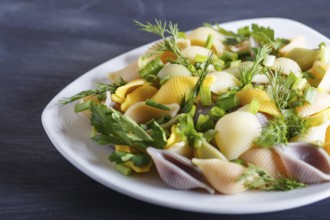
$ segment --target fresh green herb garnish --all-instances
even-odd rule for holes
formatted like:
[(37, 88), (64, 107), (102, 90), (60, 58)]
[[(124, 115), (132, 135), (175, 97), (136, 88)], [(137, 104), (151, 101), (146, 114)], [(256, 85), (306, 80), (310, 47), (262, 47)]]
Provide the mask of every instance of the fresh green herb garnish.
[(309, 120), (300, 116), (290, 110), (282, 115), (276, 117), (268, 122), (267, 126), (262, 129), (261, 136), (257, 138), (255, 142), (257, 146), (264, 147), (271, 147), (277, 144), (287, 144), (290, 139), (298, 135), (305, 134), (311, 126)]
[(108, 144), (119, 145), (127, 145), (132, 147), (139, 151), (145, 151), (146, 147), (152, 146), (157, 148), (161, 148), (165, 146), (166, 142), (166, 138), (163, 129), (159, 126), (157, 122), (152, 122), (154, 123), (152, 127), (150, 135), (139, 125), (136, 122), (117, 111), (111, 108), (108, 109), (106, 106), (92, 102), (90, 106), (91, 115), (90, 122), (95, 129), (97, 133), (92, 139), (100, 144), (104, 145)]
[(146, 105), (156, 108), (164, 110), (171, 110), (171, 109), (170, 107), (154, 101), (155, 100), (147, 99), (145, 102)]
[[(189, 69), (191, 69), (191, 64), (190, 64), (188, 59), (183, 55), (180, 49), (177, 44), (177, 39), (180, 32), (179, 33), (178, 25), (171, 22), (167, 25), (167, 21), (163, 22), (160, 20), (155, 19), (155, 24), (150, 24), (152, 23), (148, 22), (145, 24), (135, 20), (135, 24), (142, 30), (147, 32), (152, 33), (162, 38), (162, 41), (154, 45), (148, 55), (148, 56), (153, 55), (158, 55), (166, 51), (169, 51), (174, 53), (177, 57), (177, 58), (174, 62), (185, 66)], [(169, 35), (169, 37), (166, 36)]]
[(248, 167), (245, 171), (239, 178), (238, 181), (243, 181), (245, 186), (249, 189), (258, 189), (268, 191), (287, 191), (295, 189), (300, 188), (306, 187), (306, 184), (305, 184), (283, 176), (277, 179), (276, 179), (268, 174), (263, 170), (251, 164), (250, 163)]
[(252, 65), (251, 66), (249, 65), (243, 66), (240, 68), (241, 82), (243, 87), (246, 85), (250, 84), (254, 75), (256, 75), (261, 69), (261, 65), (260, 65), (267, 54), (268, 55), (271, 51), (271, 49), (269, 45), (266, 45), (261, 48), (259, 48), (257, 49), (257, 53)]
[(111, 91), (109, 92), (114, 93), (118, 87), (125, 85), (126, 83), (121, 77), (118, 83), (110, 84), (98, 83), (96, 84), (96, 88), (88, 90), (83, 91), (69, 98), (65, 98), (59, 101), (60, 103), (64, 105), (80, 99), (89, 96), (93, 96), (97, 95), (99, 100), (105, 100), (106, 95), (104, 94), (108, 91)]
[(208, 73), (208, 68), (211, 63), (213, 55), (214, 54), (210, 54), (207, 59), (201, 66), (202, 67), (199, 71), (199, 77), (196, 84), (190, 93), (187, 98), (184, 97), (181, 103), (181, 111), (182, 113), (186, 113), (190, 111), (195, 102), (200, 91), (202, 85)]
[(136, 154), (130, 153), (122, 151), (116, 151), (112, 153), (111, 153), (109, 157), (109, 160), (113, 162), (116, 162), (116, 164), (121, 164), (130, 161), (132, 161), (135, 166), (139, 166), (140, 167), (148, 165), (150, 163), (151, 159), (147, 154), (140, 154), (142, 153)]

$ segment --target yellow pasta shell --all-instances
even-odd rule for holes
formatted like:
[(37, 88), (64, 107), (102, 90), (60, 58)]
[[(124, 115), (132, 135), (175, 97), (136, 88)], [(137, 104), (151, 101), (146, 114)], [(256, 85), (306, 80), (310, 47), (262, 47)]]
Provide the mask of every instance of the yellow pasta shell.
[(119, 98), (123, 98), (127, 96), (126, 95), (138, 87), (143, 85), (146, 84), (146, 81), (142, 79), (138, 79), (131, 81), (124, 85), (117, 88), (115, 93)]
[(287, 175), (286, 170), (278, 154), (271, 149), (255, 147), (250, 149), (241, 155), (240, 158), (241, 159), (248, 164), (252, 164), (264, 170), (270, 175), (276, 178), (277, 178), (284, 175), (285, 176)]
[(317, 126), (322, 124), (326, 121), (330, 119), (330, 108), (326, 108), (326, 109), (319, 112), (313, 115), (309, 116), (309, 120), (311, 124), (311, 126)]
[(186, 97), (193, 88), (195, 85), (197, 81), (197, 77), (185, 76), (176, 76), (172, 77), (163, 85), (161, 87), (158, 91), (151, 99), (155, 101), (162, 104), (170, 104), (175, 103), (180, 104), (183, 98)]
[(285, 55), (285, 57), (289, 58), (297, 62), (300, 67), (302, 70), (303, 71), (310, 69), (315, 61), (320, 59), (320, 50), (318, 49), (310, 50), (312, 49), (300, 48), (294, 48)]
[(141, 78), (138, 72), (139, 71), (138, 60), (136, 60), (123, 68), (117, 71), (109, 73), (108, 78), (113, 82), (118, 82), (120, 79), (121, 77), (124, 81), (128, 82), (137, 79)]
[(201, 159), (193, 158), (192, 163), (200, 167), (210, 185), (214, 188), (219, 192), (225, 194), (233, 194), (242, 192), (246, 190), (244, 183), (238, 180), (239, 176), (244, 172), (245, 168), (242, 166), (231, 162), (223, 161), (219, 159)]
[(227, 161), (227, 159), (220, 151), (210, 144), (206, 142), (202, 145), (202, 146), (198, 148), (194, 148), (194, 157), (200, 159), (210, 159), (214, 158), (219, 159), (225, 161)]
[(302, 106), (298, 106), (296, 109), (297, 113), (304, 117), (312, 115), (317, 113), (329, 107), (330, 107), (330, 94), (329, 94), (322, 92), (317, 92), (312, 104), (310, 104), (306, 102)]
[(215, 137), (216, 143), (221, 152), (225, 155), (228, 160), (236, 159), (242, 154), (253, 146), (254, 139), (261, 135), (261, 125), (255, 115), (248, 112), (241, 111), (238, 111), (227, 114), (218, 120), (215, 127), (216, 133)]
[(121, 109), (122, 111), (126, 111), (129, 107), (130, 106), (136, 103), (141, 101), (145, 101), (146, 99), (150, 98), (156, 94), (157, 90), (157, 89), (149, 84), (146, 84), (140, 87), (139, 87), (127, 95), (125, 100), (121, 105)]
[(320, 89), (324, 92), (329, 94), (330, 92), (330, 70), (329, 65), (327, 69), (327, 70), (319, 84), (318, 87)]
[(129, 117), (133, 120), (138, 123), (145, 123), (152, 119), (158, 118), (162, 117), (166, 115), (170, 115), (172, 117), (176, 116), (180, 108), (180, 106), (179, 105), (175, 103), (167, 105), (167, 106), (171, 108), (171, 110), (164, 110), (146, 105), (145, 102), (138, 102), (130, 106), (124, 114), (125, 115)]
[(237, 97), (241, 105), (246, 105), (250, 103), (253, 99), (255, 99), (260, 103), (258, 111), (266, 113), (272, 115), (277, 115), (281, 114), (275, 103), (268, 95), (266, 91), (260, 89), (252, 88), (245, 88), (247, 89), (243, 89), (237, 93)]

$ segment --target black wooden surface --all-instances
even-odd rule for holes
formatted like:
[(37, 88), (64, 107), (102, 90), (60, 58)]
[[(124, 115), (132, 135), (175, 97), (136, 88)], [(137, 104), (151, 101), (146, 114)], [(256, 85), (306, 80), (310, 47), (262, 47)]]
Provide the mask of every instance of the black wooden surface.
[(196, 27), (205, 22), (222, 22), (257, 17), (281, 17), (290, 18), (305, 24), (330, 37), (330, 0), (270, 1), (261, 0), (255, 1), (234, 0), (222, 1), (204, 1), (200, 0), (186, 1), (141, 1), (69, 0), (0, 0), (0, 151), (0, 219), (191, 219), (299, 219), (327, 219), (330, 214), (330, 199), (296, 209), (265, 214), (228, 216), (194, 213), (165, 208), (142, 202), (117, 193), (92, 180), (75, 168), (57, 152), (43, 130), (40, 119), (41, 113), (46, 104), (66, 85), (93, 67), (129, 50), (155, 40), (153, 36), (137, 31), (133, 24), (132, 19), (144, 21), (156, 18), (169, 20), (179, 23), (182, 30), (188, 30)]

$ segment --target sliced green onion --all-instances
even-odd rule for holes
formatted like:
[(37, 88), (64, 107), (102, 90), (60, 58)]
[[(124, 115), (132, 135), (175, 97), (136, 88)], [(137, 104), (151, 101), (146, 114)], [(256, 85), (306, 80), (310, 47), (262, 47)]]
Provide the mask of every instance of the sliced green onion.
[(253, 98), (248, 107), (248, 111), (253, 114), (256, 114), (258, 111), (260, 106), (260, 102), (257, 100), (259, 99)]
[(158, 57), (157, 57), (145, 65), (145, 67), (140, 70), (139, 73), (142, 78), (150, 82), (150, 80), (154, 80), (157, 74), (163, 67), (164, 66), (160, 58)]
[(216, 130), (212, 129), (211, 129), (207, 130), (207, 131), (203, 133), (203, 136), (207, 142), (211, 141), (213, 138), (214, 140), (214, 138), (216, 134)]
[(320, 50), (321, 54), (320, 53), (321, 61), (321, 62), (326, 63), (328, 63), (330, 60), (330, 47), (323, 44), (323, 45), (320, 46)]
[(308, 103), (312, 104), (316, 95), (317, 91), (314, 87), (308, 87), (305, 92), (304, 95), (304, 101), (308, 102)]
[(232, 61), (237, 60), (238, 56), (238, 54), (225, 50), (224, 49), (223, 53), (220, 58), (225, 61)]
[(184, 32), (178, 32), (177, 37), (178, 38), (187, 39), (186, 33)]
[(202, 63), (206, 61), (208, 57), (208, 56), (197, 54), (196, 54), (195, 58), (195, 62), (198, 63)]
[(239, 101), (236, 95), (233, 95), (229, 97), (224, 99), (219, 100), (216, 104), (217, 106), (225, 111), (231, 110), (233, 108), (238, 106), (239, 105)]
[(167, 106), (160, 103), (153, 101), (155, 100), (147, 99), (145, 102), (146, 105), (156, 108), (164, 110), (171, 110), (171, 108)]
[(294, 73), (292, 72), (290, 72), (290, 73), (286, 79), (285, 80), (285, 85), (287, 88), (291, 88), (293, 85), (298, 79)]
[(91, 109), (90, 108), (91, 100), (81, 103), (76, 104), (74, 108), (75, 113), (81, 112), (87, 110)]
[(203, 85), (201, 88), (200, 93), (201, 100), (201, 104), (204, 106), (211, 105), (212, 103), (211, 91), (209, 87)]
[(304, 89), (304, 88), (307, 84), (308, 82), (306, 78), (298, 78), (294, 83), (291, 88), (293, 89), (300, 90), (300, 91)]
[(205, 46), (206, 48), (210, 49), (212, 47), (214, 39), (214, 35), (213, 34), (209, 34), (206, 41)]
[(214, 59), (212, 63), (216, 71), (222, 71), (225, 66), (225, 62), (222, 60), (218, 59)]
[(276, 57), (277, 56), (271, 55), (266, 55), (263, 61), (263, 65), (269, 67), (270, 67), (274, 64)]
[(224, 110), (217, 106), (214, 106), (209, 112), (209, 114), (212, 118), (216, 120), (220, 118), (226, 114), (226, 112)]
[(214, 126), (215, 126), (213, 121), (209, 115), (206, 115), (200, 114), (197, 121), (196, 127), (198, 131), (203, 131), (203, 132), (208, 130), (214, 128)]
[(160, 83), (160, 87), (166, 83), (170, 78), (170, 76), (168, 75), (166, 76), (160, 80), (159, 85)]
[(132, 174), (133, 173), (133, 169), (125, 166), (125, 165), (120, 164), (116, 164), (115, 167), (116, 170), (120, 173), (126, 176), (128, 176)]
[(237, 60), (230, 63), (230, 68), (235, 67), (239, 67), (241, 63), (241, 60)]

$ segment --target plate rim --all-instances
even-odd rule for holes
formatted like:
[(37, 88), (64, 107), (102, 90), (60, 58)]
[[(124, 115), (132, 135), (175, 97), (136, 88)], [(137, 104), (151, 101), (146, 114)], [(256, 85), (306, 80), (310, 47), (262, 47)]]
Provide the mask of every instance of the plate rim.
[[(279, 206), (274, 206), (257, 210), (246, 210), (238, 211), (226, 210), (218, 211), (218, 210), (195, 207), (190, 208), (184, 205), (172, 204), (156, 198), (139, 194), (132, 194), (132, 191), (126, 190), (116, 184), (107, 181), (89, 170), (71, 156), (64, 148), (60, 147), (58, 141), (53, 135), (53, 133), (47, 121), (47, 112), (53, 104), (58, 102), (61, 94), (77, 82), (88, 76), (93, 74), (98, 69), (112, 61), (121, 59), (154, 43), (153, 42), (143, 45), (112, 58), (98, 65), (85, 73), (84, 73), (67, 85), (51, 99), (44, 109), (41, 115), (41, 120), (44, 130), (54, 146), (60, 153), (63, 157), (79, 170), (91, 178), (105, 186), (115, 191), (135, 199), (157, 205), (170, 208), (193, 212), (219, 214), (248, 214), (265, 213), (290, 209), (307, 205), (330, 197), (330, 189), (323, 195), (314, 196), (310, 198), (308, 202), (301, 200), (290, 200), (288, 205), (287, 203), (285, 207)], [(258, 18), (244, 19), (222, 23), (220, 24), (221, 26), (228, 25), (232, 25), (240, 23), (250, 23), (264, 21), (283, 21), (290, 22), (303, 28), (320, 37), (330, 42), (330, 40), (322, 34), (308, 26), (295, 20), (285, 18), (273, 17), (266, 17), (262, 18)]]

